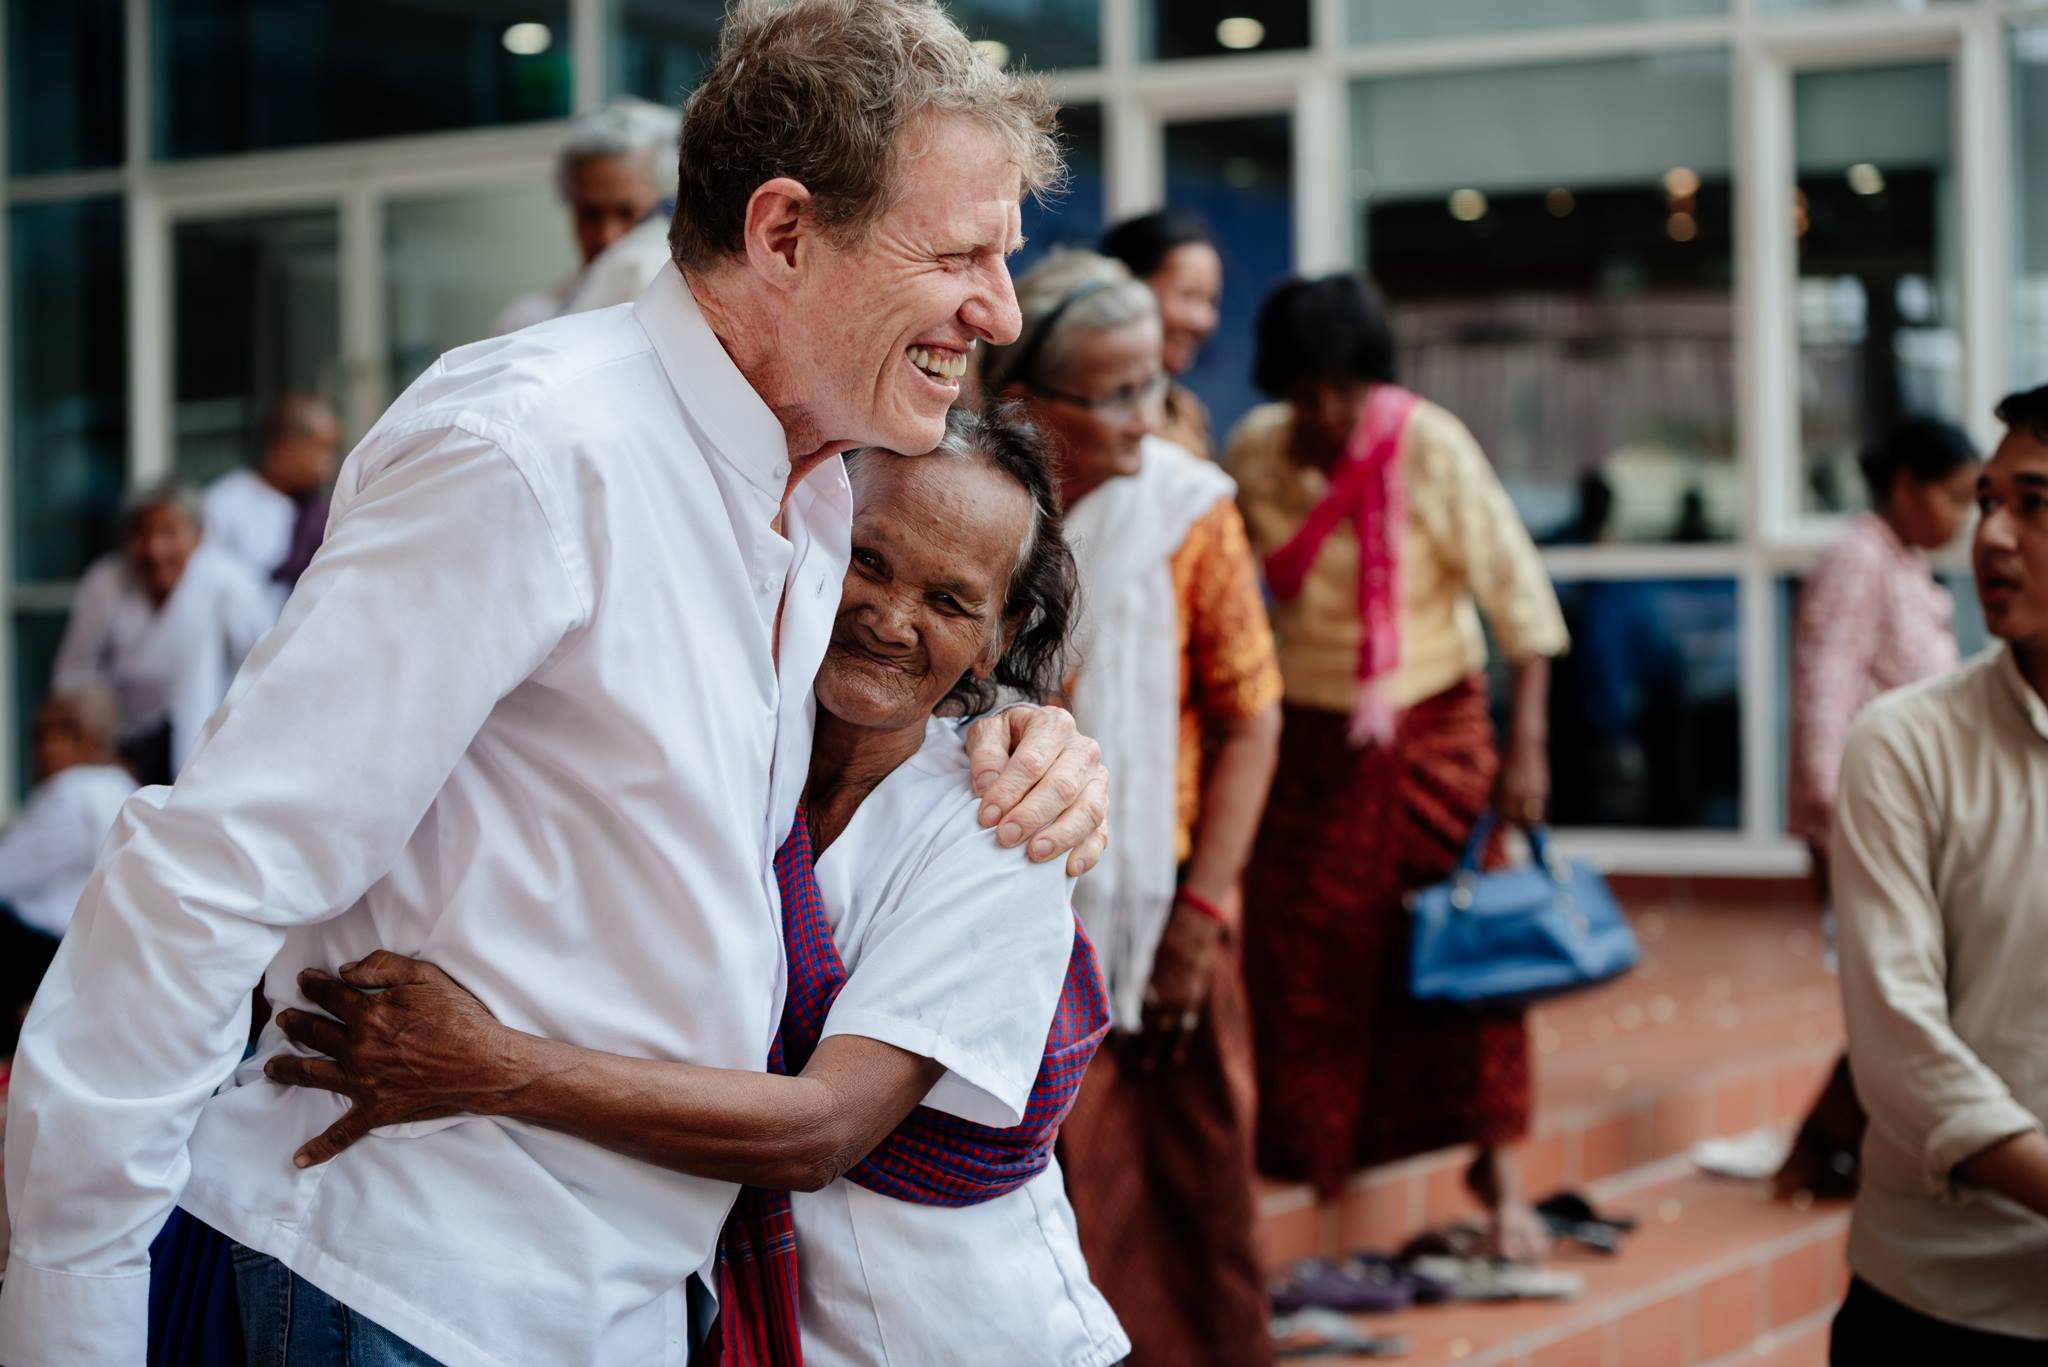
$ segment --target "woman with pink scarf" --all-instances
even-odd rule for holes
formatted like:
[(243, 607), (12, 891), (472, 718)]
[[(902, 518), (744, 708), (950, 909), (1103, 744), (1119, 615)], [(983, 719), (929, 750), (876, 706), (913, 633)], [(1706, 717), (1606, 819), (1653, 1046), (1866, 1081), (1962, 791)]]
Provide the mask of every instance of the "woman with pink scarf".
[[(1534, 1256), (1546, 1241), (1521, 1192), (1512, 1150), (1527, 1131), (1530, 1091), (1527, 1032), (1521, 1012), (1427, 1011), (1409, 997), (1407, 893), (1449, 876), (1482, 813), (1492, 806), (1511, 824), (1541, 821), (1550, 788), (1545, 739), (1549, 660), (1568, 645), (1562, 615), (1532, 542), (1476, 442), (1453, 415), (1395, 384), (1394, 341), (1376, 293), (1354, 276), (1283, 282), (1258, 317), (1256, 383), (1279, 401), (1252, 411), (1233, 433), (1225, 463), (1239, 481), (1239, 502), (1270, 587), (1286, 699), (1279, 770), (1246, 881), (1245, 964), (1257, 1044), (1260, 1164), (1272, 1176), (1309, 1182), (1329, 1201), (1356, 1169), (1458, 1144), (1477, 1146), (1468, 1184), (1493, 1214), (1493, 1243), (1508, 1255)], [(1512, 663), (1513, 697), (1505, 754), (1496, 748), (1486, 689), (1482, 616)]]

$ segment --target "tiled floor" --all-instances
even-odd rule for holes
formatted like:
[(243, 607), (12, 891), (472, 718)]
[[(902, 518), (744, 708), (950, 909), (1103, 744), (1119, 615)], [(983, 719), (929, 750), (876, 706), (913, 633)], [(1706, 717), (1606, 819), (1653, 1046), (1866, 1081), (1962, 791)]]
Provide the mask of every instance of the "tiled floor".
[[(1587, 1188), (1600, 1204), (1636, 1213), (1645, 1223), (1616, 1259), (1584, 1254), (1558, 1262), (1586, 1275), (1588, 1292), (1570, 1305), (1454, 1306), (1363, 1321), (1370, 1329), (1409, 1336), (1412, 1363), (1469, 1367), (1690, 1367), (1729, 1358), (1788, 1367), (1817, 1367), (1825, 1360), (1825, 1321), (1845, 1282), (1845, 1208), (1772, 1203), (1758, 1187), (1718, 1182), (1693, 1173), (1684, 1156), (1699, 1138), (1792, 1123), (1804, 1110), (1840, 1048), (1840, 1013), (1813, 915), (1795, 895), (1687, 896), (1638, 887), (1623, 892), (1645, 947), (1644, 964), (1624, 981), (1538, 1011), (1533, 1024), (1538, 1092), (1534, 1132), (1524, 1157), (1527, 1186), (1537, 1196), (1562, 1186)], [(1468, 1154), (1452, 1150), (1357, 1176), (1335, 1217), (1318, 1212), (1301, 1189), (1273, 1187), (1266, 1193), (1265, 1243), (1272, 1260), (1349, 1248), (1394, 1246), (1419, 1227), (1475, 1213), (1459, 1179)]]

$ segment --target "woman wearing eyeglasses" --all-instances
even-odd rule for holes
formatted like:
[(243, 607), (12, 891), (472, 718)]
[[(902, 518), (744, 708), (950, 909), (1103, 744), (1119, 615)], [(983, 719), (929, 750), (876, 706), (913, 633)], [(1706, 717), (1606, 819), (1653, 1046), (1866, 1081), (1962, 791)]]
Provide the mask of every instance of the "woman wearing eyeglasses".
[(1253, 1367), (1270, 1361), (1263, 1279), (1253, 1246), (1249, 1031), (1236, 954), (1240, 883), (1278, 753), (1281, 681), (1234, 484), (1218, 467), (1155, 435), (1166, 390), (1160, 315), (1151, 291), (1118, 261), (1074, 251), (1050, 257), (1016, 284), (1024, 324), (1018, 341), (987, 356), (985, 392), (1023, 401), (1062, 455), (1062, 495), (1083, 594), (1070, 703), (1113, 771), (1110, 854), (1074, 894), (1108, 983), (1113, 1035), (1091, 1066), (1059, 1142), (1089, 1271), (1131, 1335), (1133, 1367)]

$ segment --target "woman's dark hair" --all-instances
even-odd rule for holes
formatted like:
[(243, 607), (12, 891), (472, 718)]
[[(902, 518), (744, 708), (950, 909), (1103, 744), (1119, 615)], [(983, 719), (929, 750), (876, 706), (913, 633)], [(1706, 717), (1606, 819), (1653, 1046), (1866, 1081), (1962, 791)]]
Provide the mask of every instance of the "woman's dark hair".
[(1285, 397), (1298, 383), (1315, 380), (1355, 380), (1370, 383), (1390, 383), (1396, 380), (1396, 347), (1384, 306), (1376, 289), (1357, 275), (1336, 274), (1315, 279), (1290, 278), (1274, 288), (1261, 306), (1255, 325), (1254, 384), (1274, 399)]
[(2033, 389), (2007, 395), (1997, 406), (1994, 416), (2009, 428), (2026, 430), (2037, 442), (2048, 443), (2048, 384)]
[(1882, 505), (1889, 497), (1899, 474), (1904, 473), (1914, 484), (1931, 484), (1947, 478), (1957, 470), (1980, 459), (1980, 454), (1968, 435), (1954, 425), (1932, 417), (1916, 416), (1902, 419), (1858, 458), (1873, 504)]
[(1125, 220), (1108, 228), (1100, 242), (1100, 254), (1119, 260), (1140, 280), (1147, 279), (1162, 267), (1167, 256), (1177, 247), (1198, 244), (1216, 247), (1215, 239), (1207, 223), (1200, 215), (1186, 209), (1166, 208)]
[[(1032, 503), (1032, 524), (1007, 589), (1002, 615), (1005, 628), (1017, 624), (1009, 643), (987, 679), (964, 674), (939, 706), (949, 714), (975, 717), (994, 709), (1006, 689), (1028, 702), (1043, 703), (1064, 688), (1068, 637), (1078, 591), (1078, 570), (1064, 536), (1053, 452), (1040, 430), (1029, 420), (1021, 403), (997, 401), (980, 414), (959, 406), (948, 412), (943, 440), (929, 455), (906, 458), (921, 460), (965, 459), (978, 462), (1010, 476), (1025, 490)], [(871, 449), (848, 453), (848, 465), (874, 457)]]

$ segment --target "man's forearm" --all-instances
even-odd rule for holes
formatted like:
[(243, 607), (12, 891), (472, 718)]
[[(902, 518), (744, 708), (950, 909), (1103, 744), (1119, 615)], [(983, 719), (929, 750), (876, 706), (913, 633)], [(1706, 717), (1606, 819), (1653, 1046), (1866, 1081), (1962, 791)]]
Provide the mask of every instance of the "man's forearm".
[(2048, 1137), (2038, 1130), (2004, 1140), (1980, 1152), (1958, 1165), (1958, 1174), (1973, 1183), (1997, 1192), (2039, 1214), (2048, 1217)]
[(1251, 853), (1277, 763), (1282, 715), (1276, 705), (1235, 724), (1217, 749), (1203, 793), (1200, 822), (1188, 866), (1187, 886), (1198, 895), (1220, 903), (1235, 890)]
[(938, 1064), (873, 1041), (838, 1035), (824, 1042), (803, 1075), (793, 1077), (627, 1057), (583, 1049), (508, 1029), (504, 1043), (503, 1081), (479, 1104), (491, 1113), (558, 1131), (642, 1161), (691, 1175), (779, 1190), (817, 1190), (862, 1159), (899, 1123), (938, 1079)]

